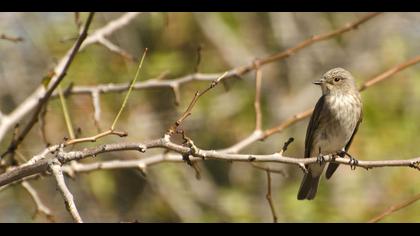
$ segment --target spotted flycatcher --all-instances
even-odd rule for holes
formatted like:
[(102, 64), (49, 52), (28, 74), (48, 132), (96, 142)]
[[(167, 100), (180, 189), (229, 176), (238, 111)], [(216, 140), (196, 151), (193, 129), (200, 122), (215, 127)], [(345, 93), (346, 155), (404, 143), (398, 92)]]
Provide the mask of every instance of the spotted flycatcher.
[[(310, 120), (306, 133), (304, 158), (314, 157), (318, 157), (318, 163), (310, 164), (306, 166), (308, 171), (304, 176), (296, 199), (301, 200), (305, 199), (312, 200), (316, 195), (320, 177), (326, 164), (323, 160), (323, 155), (338, 155), (342, 157), (346, 154), (350, 157), (350, 161), (356, 161), (347, 152), (357, 131), (362, 118), (362, 104), (360, 94), (356, 86), (355, 81), (351, 74), (347, 71), (341, 68), (334, 68), (325, 73), (322, 78), (314, 83), (321, 86), (322, 94), (316, 105)], [(335, 171), (339, 164), (335, 163), (329, 163), (326, 173), (326, 178), (329, 179)]]

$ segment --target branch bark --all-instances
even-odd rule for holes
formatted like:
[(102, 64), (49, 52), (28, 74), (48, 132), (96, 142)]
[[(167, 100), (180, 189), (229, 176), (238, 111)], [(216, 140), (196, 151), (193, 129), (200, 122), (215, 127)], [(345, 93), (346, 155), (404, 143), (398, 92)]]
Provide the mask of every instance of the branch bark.
[[(265, 155), (243, 154), (231, 154), (213, 150), (205, 150), (195, 147), (188, 147), (174, 143), (169, 140), (169, 136), (165, 135), (165, 137), (144, 143), (117, 143), (107, 144), (92, 148), (86, 148), (80, 151), (75, 151), (65, 152), (58, 149), (54, 157), (47, 157), (30, 164), (14, 168), (0, 175), (0, 187), (31, 175), (38, 174), (46, 171), (53, 160), (57, 160), (62, 164), (75, 160), (80, 160), (91, 156), (95, 157), (100, 154), (109, 152), (133, 150), (143, 152), (149, 149), (162, 148), (184, 155), (191, 155), (191, 161), (210, 160), (240, 161), (243, 162), (268, 162), (288, 164), (300, 166), (317, 163), (317, 157), (307, 158), (297, 158), (284, 156), (280, 153), (276, 153)], [(333, 162), (345, 165), (351, 165), (368, 169), (378, 167), (410, 167), (419, 170), (420, 157), (403, 160), (393, 160), (369, 161), (359, 160), (357, 164), (351, 164), (347, 158), (325, 156), (325, 162)], [(170, 159), (162, 158), (155, 158), (151, 161), (144, 158), (144, 165), (149, 164), (154, 164), (167, 161), (183, 161), (182, 156), (175, 156)], [(45, 151), (42, 153), (50, 153)]]
[(74, 202), (73, 196), (67, 187), (65, 183), (64, 178), (61, 167), (61, 164), (57, 162), (53, 162), (49, 164), (49, 168), (50, 168), (56, 180), (57, 184), (59, 190), (62, 195), (65, 202), (66, 208), (69, 212), (75, 222), (79, 223), (83, 223), (83, 222), (78, 211)]

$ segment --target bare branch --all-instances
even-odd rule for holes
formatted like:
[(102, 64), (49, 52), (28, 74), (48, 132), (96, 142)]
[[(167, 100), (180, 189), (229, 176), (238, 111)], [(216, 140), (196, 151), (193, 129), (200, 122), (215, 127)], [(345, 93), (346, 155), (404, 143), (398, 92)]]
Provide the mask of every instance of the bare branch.
[[(71, 49), (67, 52), (66, 56), (62, 59), (55, 69), (55, 73), (50, 82), (46, 91), (42, 93), (42, 94), (37, 101), (33, 114), (29, 121), (20, 134), (12, 143), (7, 149), (1, 156), (2, 158), (7, 154), (12, 153), (24, 139), (38, 119), (38, 116), (46, 102), (47, 102), (53, 92), (64, 78), (67, 72), (83, 41), (87, 36), (87, 32), (88, 30), (94, 15), (94, 13), (90, 13), (83, 27), (77, 40)], [(45, 90), (42, 86), (40, 90)]]
[(194, 96), (192, 100), (186, 110), (181, 116), (181, 117), (177, 119), (175, 123), (169, 128), (167, 133), (171, 135), (171, 134), (175, 133), (176, 130), (189, 115), (191, 115), (191, 112), (198, 99), (203, 95), (213, 88), (223, 79), (227, 76), (228, 72), (226, 72), (213, 81), (212, 82), (209, 87), (208, 87), (202, 91), (201, 92), (197, 91)]
[(37, 192), (27, 181), (23, 181), (21, 184), (23, 188), (25, 188), (28, 192), (33, 200), (36, 206), (36, 210), (34, 216), (35, 216), (39, 213), (40, 213), (44, 214), (47, 218), (49, 220), (53, 222), (55, 221), (50, 209), (42, 202)]
[(278, 219), (277, 214), (275, 209), (274, 204), (272, 200), (271, 187), (271, 175), (269, 170), (266, 171), (267, 179), (267, 191), (266, 198), (269, 204), (271, 211), (273, 219), (273, 222), (276, 223), (278, 222)]
[(129, 61), (136, 62), (137, 60), (137, 58), (121, 48), (105, 38), (99, 38), (97, 42), (101, 44), (112, 52), (113, 52), (121, 56), (126, 59), (131, 60)]
[(63, 113), (68, 133), (71, 139), (73, 139), (75, 138), (74, 131), (72, 123), (70, 116), (70, 114), (68, 111), (66, 102), (62, 91), (61, 86), (58, 86), (58, 90), (60, 101), (62, 108)]
[[(355, 29), (372, 18), (381, 13), (370, 13), (354, 22), (346, 25), (334, 31), (314, 36), (304, 41), (289, 49), (258, 60), (246, 65), (234, 68), (228, 71), (224, 79), (239, 77), (251, 71), (256, 69), (255, 63), (261, 66), (284, 59), (301, 50), (315, 43), (333, 38), (334, 37)], [(209, 74), (195, 73), (178, 78), (166, 81), (159, 81), (152, 79), (142, 82), (138, 82), (134, 85), (134, 89), (138, 90), (142, 89), (159, 88), (172, 88), (177, 101), (179, 101), (178, 89), (180, 85), (193, 81), (212, 81), (218, 78), (220, 73)], [(68, 95), (87, 94), (96, 89), (101, 93), (105, 93), (120, 92), (128, 90), (129, 86), (126, 82), (122, 84), (101, 84), (94, 86), (75, 86), (67, 92)], [(97, 42), (98, 35), (94, 37), (95, 33), (86, 40), (85, 43), (90, 43)]]
[(23, 40), (23, 38), (21, 37), (17, 37), (9, 36), (5, 34), (0, 34), (0, 38), (1, 40), (5, 40), (15, 43), (22, 42)]
[(101, 114), (100, 100), (99, 93), (96, 89), (95, 91), (92, 91), (91, 95), (92, 99), (92, 103), (94, 111), (94, 122), (96, 127), (99, 133), (101, 129), (99, 124), (100, 120)]
[(99, 29), (95, 30), (84, 42), (80, 48), (80, 50), (84, 50), (88, 45), (96, 43), (102, 38), (104, 38), (110, 35), (116, 31), (122, 28), (131, 22), (137, 16), (142, 13), (136, 12), (129, 12), (124, 14), (120, 17), (116, 19), (111, 21), (107, 24)]
[(127, 102), (133, 88), (133, 86), (135, 83), (139, 75), (139, 73), (142, 67), (146, 54), (148, 49), (146, 47), (140, 62), (133, 80), (132, 81), (132, 82), (124, 99), (120, 109), (115, 118), (111, 126), (110, 130), (114, 130), (116, 123), (118, 120), (118, 119), (122, 113), (123, 110)]
[(124, 137), (128, 135), (127, 134), (126, 132), (117, 131), (109, 129), (109, 130), (103, 132), (90, 137), (81, 138), (69, 140), (64, 143), (64, 146), (85, 142), (95, 142), (98, 141), (96, 140), (105, 136), (112, 135), (116, 135), (120, 137)]
[[(173, 151), (181, 155), (174, 156), (170, 159), (159, 159), (159, 162), (170, 161), (183, 161), (182, 155), (189, 155), (191, 161), (205, 160), (209, 159), (230, 161), (253, 162), (268, 162), (289, 164), (299, 166), (317, 163), (317, 157), (307, 158), (298, 158), (282, 156), (280, 153), (276, 153), (265, 155), (243, 154), (231, 154), (222, 152), (218, 152), (214, 150), (205, 150), (194, 147), (188, 147), (170, 142), (166, 136), (163, 138), (154, 140), (144, 143), (116, 143), (103, 145), (93, 148), (86, 148), (81, 151), (74, 151), (66, 152), (58, 150), (57, 144), (46, 149), (41, 153), (45, 155), (55, 149), (57, 151), (55, 158), (62, 164), (75, 160), (78, 160), (108, 152), (135, 150), (143, 152), (149, 149), (161, 148)], [(35, 162), (35, 157), (26, 163), (18, 167), (12, 168), (8, 171), (0, 175), (0, 187), (28, 176), (45, 172), (48, 168), (51, 158), (40, 158), (40, 154)], [(403, 160), (392, 160), (370, 161), (359, 160), (357, 164), (350, 163), (349, 159), (340, 157), (324, 156), (325, 162), (332, 162), (352, 166), (362, 167), (368, 169), (378, 167), (410, 167), (419, 170), (420, 157)]]
[(420, 200), (420, 194), (418, 194), (413, 197), (405, 201), (395, 205), (391, 206), (388, 208), (382, 213), (376, 216), (370, 220), (369, 221), (368, 223), (374, 223), (378, 222), (387, 216), (395, 212), (412, 204), (419, 200)]
[(75, 222), (79, 223), (83, 223), (83, 222), (78, 211), (74, 202), (73, 196), (67, 187), (65, 183), (64, 178), (60, 164), (61, 163), (52, 162), (49, 166), (56, 180), (57, 184), (59, 190), (62, 195), (65, 202), (66, 208), (69, 212)]
[(276, 126), (265, 131), (260, 139), (263, 140), (272, 135), (276, 133), (282, 132), (283, 130), (292, 125), (308, 117), (312, 114), (313, 110), (314, 109), (310, 109), (296, 114), (286, 120), (277, 126)]
[(257, 67), (256, 72), (255, 98), (254, 105), (256, 117), (255, 118), (255, 122), (256, 122), (255, 126), (255, 130), (262, 130), (262, 121), (261, 102), (261, 90), (262, 76), (262, 72), (260, 68), (260, 66), (257, 62), (256, 67)]
[(406, 69), (406, 68), (416, 64), (420, 62), (420, 56), (417, 56), (403, 63), (397, 65), (384, 72), (377, 76), (365, 82), (359, 89), (359, 91), (363, 91), (368, 88), (388, 78), (402, 70)]
[(112, 52), (117, 54), (133, 62), (137, 61), (137, 58), (105, 38), (108, 36), (119, 29), (120, 29), (128, 24), (133, 20), (141, 13), (137, 12), (129, 12), (124, 14), (117, 19), (113, 20), (106, 25), (92, 33), (90, 37), (88, 37), (82, 45), (80, 50), (84, 50), (86, 46), (96, 43), (103, 46)]

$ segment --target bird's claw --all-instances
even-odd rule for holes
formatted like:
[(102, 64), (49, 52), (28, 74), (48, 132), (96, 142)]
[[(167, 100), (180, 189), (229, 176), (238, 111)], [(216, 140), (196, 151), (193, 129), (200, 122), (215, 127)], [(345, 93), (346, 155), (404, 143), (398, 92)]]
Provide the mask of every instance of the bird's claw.
[(346, 154), (347, 155), (350, 157), (350, 156), (346, 151), (342, 150), (342, 151), (337, 152), (337, 155), (341, 157), (342, 158), (344, 158)]
[(317, 163), (321, 166), (325, 161), (325, 159), (323, 155), (319, 154), (317, 157)]
[(351, 170), (355, 170), (358, 163), (358, 160), (354, 158), (351, 156), (350, 155), (350, 159), (349, 163), (351, 168)]
[(346, 156), (348, 156), (350, 160), (349, 161), (349, 165), (350, 163), (351, 170), (355, 170), (358, 163), (358, 160), (353, 157), (348, 153), (345, 151), (343, 150), (339, 152), (338, 151), (337, 155), (343, 158)]

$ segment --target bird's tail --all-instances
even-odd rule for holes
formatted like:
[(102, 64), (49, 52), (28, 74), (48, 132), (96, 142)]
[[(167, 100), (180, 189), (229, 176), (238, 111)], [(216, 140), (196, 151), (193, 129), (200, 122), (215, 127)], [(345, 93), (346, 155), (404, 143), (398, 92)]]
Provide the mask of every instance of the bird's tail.
[(301, 183), (298, 193), (297, 198), (298, 200), (302, 200), (306, 199), (311, 200), (316, 196), (319, 180), (320, 176), (314, 177), (310, 174), (312, 173), (306, 173)]

